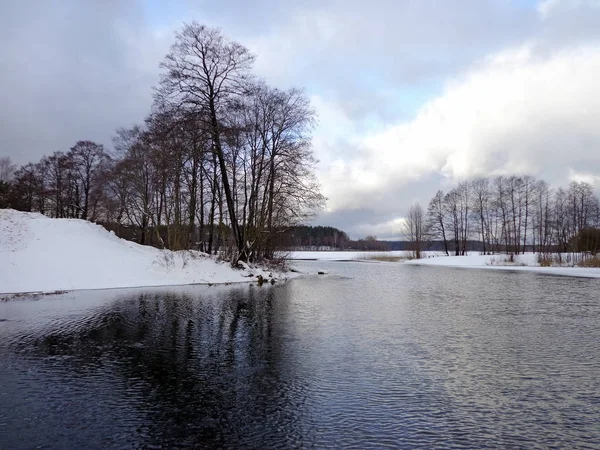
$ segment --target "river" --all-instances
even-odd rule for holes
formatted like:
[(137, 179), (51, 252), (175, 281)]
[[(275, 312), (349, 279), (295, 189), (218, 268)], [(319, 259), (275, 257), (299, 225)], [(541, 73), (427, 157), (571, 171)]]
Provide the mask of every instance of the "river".
[(293, 448), (306, 447), (363, 448), (600, 448), (600, 280), (498, 271), (409, 266), (392, 263), (297, 262), (293, 265), (313, 273), (322, 268), (329, 274), (303, 278), (272, 286), (203, 286), (74, 292), (31, 300), (0, 302), (0, 448)]

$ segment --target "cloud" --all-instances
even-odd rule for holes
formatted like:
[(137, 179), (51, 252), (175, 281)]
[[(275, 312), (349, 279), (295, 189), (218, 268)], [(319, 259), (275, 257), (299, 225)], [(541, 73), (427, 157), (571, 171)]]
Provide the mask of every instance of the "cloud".
[[(80, 138), (97, 140), (109, 146), (115, 128), (140, 122), (148, 111), (152, 93), (151, 87), (158, 79), (158, 65), (172, 40), (173, 32), (184, 21), (195, 20), (223, 28), (224, 32), (253, 49), (258, 55), (256, 71), (280, 87), (303, 86), (312, 94), (321, 95), (343, 110), (361, 132), (373, 122), (391, 121), (401, 114), (410, 115), (420, 95), (416, 96), (408, 110), (399, 102), (412, 95), (415, 87), (425, 91), (468, 61), (494, 47), (518, 39), (525, 31), (532, 14), (526, 10), (514, 16), (516, 1), (468, 0), (459, 8), (434, 1), (406, 2), (383, 0), (375, 7), (359, 1), (309, 0), (284, 5), (274, 0), (259, 0), (251, 4), (238, 0), (215, 2), (176, 0), (170, 2), (133, 0), (127, 3), (115, 0), (65, 1), (52, 3), (29, 0), (5, 0), (0, 4), (0, 56), (6, 69), (0, 76), (0, 97), (4, 100), (0, 116), (0, 152), (21, 164), (57, 150), (65, 150)], [(396, 83), (403, 84), (404, 94), (396, 92)]]
[(538, 14), (539, 20), (530, 37), (537, 40), (541, 44), (545, 45), (549, 49), (557, 48), (565, 45), (582, 44), (599, 37), (600, 11), (600, 0), (545, 0), (538, 3)]
[(138, 2), (65, 0), (60, 2), (7, 1), (0, 8), (0, 55), (4, 69), (0, 75), (0, 97), (2, 101), (0, 112), (0, 154), (10, 155), (15, 162), (22, 164), (58, 150), (65, 151), (79, 139), (91, 139), (109, 145), (116, 128), (142, 121), (150, 106), (152, 97), (152, 85), (156, 83), (158, 74), (158, 63), (166, 51), (171, 39), (145, 27), (140, 12), (142, 5)]
[[(442, 95), (426, 103), (413, 120), (396, 124), (364, 138), (358, 145), (363, 149), (357, 158), (330, 165), (323, 177), (331, 209), (364, 207), (387, 192), (401, 189), (426, 176), (437, 173), (451, 182), (476, 176), (519, 173), (537, 174), (554, 183), (564, 183), (569, 178), (569, 170), (588, 170), (600, 172), (600, 129), (597, 125), (600, 108), (600, 42), (561, 49), (551, 53), (538, 54), (534, 43), (494, 54), (475, 65), (463, 75), (447, 83)], [(401, 205), (407, 207), (411, 200), (407, 195)]]
[(573, 169), (569, 169), (569, 180), (576, 182), (584, 182), (589, 184), (593, 186), (597, 189), (600, 188), (600, 175), (595, 173), (591, 173), (587, 171), (578, 171)]
[(331, 224), (343, 230), (349, 235), (351, 239), (358, 239), (369, 235), (373, 235), (382, 240), (403, 240), (402, 227), (404, 219), (384, 211), (378, 211), (368, 208), (362, 208), (360, 209), (347, 209), (328, 212), (324, 212), (322, 219), (325, 223)]
[(537, 9), (542, 18), (546, 19), (550, 16), (559, 13), (561, 9), (562, 11), (569, 10), (571, 11), (576, 10), (581, 10), (585, 8), (600, 8), (600, 0), (542, 0), (537, 5)]
[(600, 0), (542, 0), (534, 4), (517, 0), (465, 0), (461, 2), (379, 0), (376, 4), (353, 0), (305, 0), (289, 3), (272, 0), (211, 2), (190, 0), (121, 2), (114, 0), (43, 2), (31, 0), (0, 1), (0, 58), (5, 69), (0, 74), (0, 156), (8, 155), (21, 164), (57, 150), (67, 150), (77, 139), (91, 139), (109, 145), (116, 128), (140, 122), (151, 107), (152, 86), (158, 81), (159, 65), (182, 21), (194, 20), (224, 29), (224, 33), (250, 47), (257, 55), (256, 72), (278, 87), (304, 86), (321, 118), (314, 137), (315, 154), (320, 161), (319, 176), (330, 202), (318, 222), (341, 227), (356, 237), (368, 234), (397, 237), (396, 225), (409, 205), (417, 201), (425, 204), (438, 188), (447, 189), (457, 180), (485, 174), (524, 172), (540, 175), (552, 183), (566, 183), (574, 178), (597, 180), (600, 137), (595, 119), (600, 116), (600, 92), (594, 80), (600, 79)]
[[(300, 85), (339, 104), (356, 122), (377, 120), (387, 122), (414, 113), (415, 102), (422, 100), (423, 94), (411, 99), (415, 92), (425, 92), (428, 96), (449, 76), (459, 73), (466, 65), (494, 50), (520, 42), (528, 35), (532, 24), (538, 19), (534, 8), (522, 8), (519, 1), (475, 0), (464, 0), (460, 5), (432, 0), (413, 2), (382, 0), (375, 5), (359, 1), (311, 1), (297, 2), (280, 14), (270, 15), (269, 25), (260, 33), (247, 32), (238, 36), (258, 55), (256, 71), (277, 86)], [(266, 3), (258, 1), (258, 9)]]

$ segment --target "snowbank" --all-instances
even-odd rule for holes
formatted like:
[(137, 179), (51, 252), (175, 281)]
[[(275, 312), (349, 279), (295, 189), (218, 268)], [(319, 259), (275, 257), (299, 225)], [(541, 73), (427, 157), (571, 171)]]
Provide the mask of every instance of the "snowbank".
[[(443, 252), (431, 251), (423, 251), (424, 259), (403, 261), (404, 264), (472, 268), (520, 271), (531, 271), (548, 274), (596, 278), (600, 278), (600, 269), (596, 268), (570, 267), (540, 267), (537, 261), (537, 255), (532, 253), (516, 256), (513, 263), (509, 262), (507, 255), (481, 255), (476, 253), (465, 256), (445, 256)], [(379, 259), (384, 261), (386, 257), (399, 258), (408, 258), (413, 254), (409, 251), (368, 252), (360, 251), (299, 251), (290, 253), (290, 259), (299, 260), (342, 261), (355, 261)]]
[(463, 256), (446, 256), (442, 254), (433, 256), (425, 253), (425, 257), (421, 259), (408, 261), (409, 264), (424, 265), (432, 265), (455, 266), (465, 267), (494, 266), (510, 266), (511, 268), (515, 266), (538, 266), (536, 254), (530, 253), (523, 255), (516, 255), (513, 263), (509, 263), (509, 255), (482, 255), (478, 253), (473, 253)]
[(427, 257), (422, 259), (406, 261), (405, 264), (434, 266), (439, 266), (488, 269), (520, 271), (531, 271), (548, 274), (595, 278), (600, 278), (600, 268), (568, 267), (540, 267), (537, 261), (537, 254), (529, 253), (524, 255), (517, 255), (512, 263), (508, 260), (508, 255), (486, 255), (472, 254), (464, 256), (443, 256)]
[(193, 251), (177, 252), (165, 251), (120, 239), (100, 226), (83, 220), (73, 219), (51, 219), (36, 213), (25, 213), (12, 210), (0, 210), (0, 293), (47, 292), (66, 290), (193, 284), (231, 283), (254, 281), (259, 274), (268, 279), (270, 272), (248, 267), (243, 270), (234, 270), (228, 264), (218, 262), (206, 254)]

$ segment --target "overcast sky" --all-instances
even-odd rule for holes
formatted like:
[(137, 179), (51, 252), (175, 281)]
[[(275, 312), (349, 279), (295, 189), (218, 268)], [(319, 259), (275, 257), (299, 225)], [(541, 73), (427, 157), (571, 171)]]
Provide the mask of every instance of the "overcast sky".
[(318, 173), (329, 204), (316, 223), (337, 226), (356, 238), (370, 234), (389, 239), (400, 235), (399, 223), (409, 205), (417, 201), (425, 205), (437, 189), (447, 189), (460, 180), (480, 175), (527, 173), (544, 178), (556, 187), (574, 180), (587, 180), (600, 189), (600, 0), (294, 0), (219, 0), (0, 0), (0, 154), (21, 165), (58, 150), (67, 151), (77, 140), (88, 139), (110, 146), (116, 128), (140, 123), (150, 109), (152, 88), (158, 80), (159, 64), (183, 21), (195, 21), (219, 28), (257, 54), (255, 71), (277, 87), (303, 86), (319, 114), (319, 125), (314, 136), (314, 152), (320, 161)]

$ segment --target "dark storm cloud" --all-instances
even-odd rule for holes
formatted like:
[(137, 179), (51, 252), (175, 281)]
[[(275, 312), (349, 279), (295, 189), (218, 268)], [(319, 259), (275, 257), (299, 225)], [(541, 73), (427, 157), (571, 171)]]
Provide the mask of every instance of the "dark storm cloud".
[[(2, 102), (0, 113), (0, 154), (10, 156), (16, 163), (24, 163), (57, 150), (66, 150), (80, 139), (90, 139), (107, 145), (116, 128), (142, 120), (150, 105), (152, 84), (156, 81), (157, 61), (148, 62), (146, 53), (141, 52), (138, 44), (148, 32), (143, 29), (141, 6), (134, 2), (65, 0), (56, 2), (8, 0), (0, 5), (0, 56), (4, 69), (0, 75), (0, 95)], [(149, 38), (150, 54), (155, 42)]]
[[(235, 1), (216, 2), (183, 0), (174, 2), (99, 0), (91, 1), (65, 0), (54, 2), (26, 0), (5, 0), (0, 6), (0, 55), (5, 69), (0, 75), (0, 95), (3, 105), (0, 115), (0, 154), (11, 156), (15, 162), (23, 163), (54, 151), (68, 149), (77, 139), (93, 139), (108, 146), (115, 129), (143, 120), (151, 101), (151, 86), (156, 83), (159, 63), (172, 38), (172, 31), (184, 20), (195, 20), (222, 27), (227, 33), (249, 44), (259, 41), (268, 45), (259, 45), (258, 71), (278, 84), (306, 86), (309, 90), (330, 91), (352, 118), (361, 121), (370, 115), (386, 122), (402, 112), (396, 101), (368, 92), (390, 83), (405, 83), (406, 90), (428, 78), (440, 79), (474, 56), (522, 34), (526, 18), (509, 21), (513, 7), (502, 6), (505, 2), (473, 0), (463, 2), (460, 9), (436, 1), (410, 2), (382, 1), (374, 3), (306, 0), (291, 3), (269, 0), (255, 2)], [(288, 47), (269, 47), (277, 39), (288, 42)]]

